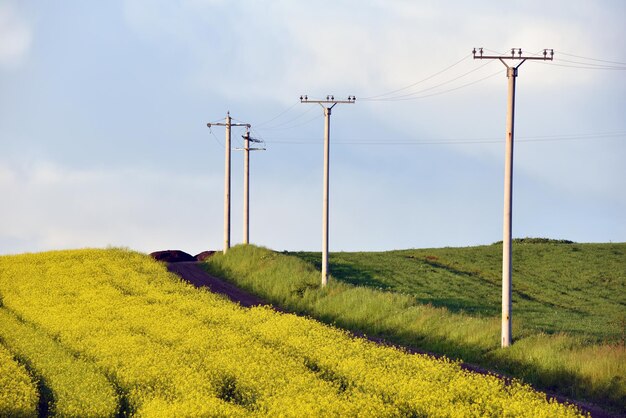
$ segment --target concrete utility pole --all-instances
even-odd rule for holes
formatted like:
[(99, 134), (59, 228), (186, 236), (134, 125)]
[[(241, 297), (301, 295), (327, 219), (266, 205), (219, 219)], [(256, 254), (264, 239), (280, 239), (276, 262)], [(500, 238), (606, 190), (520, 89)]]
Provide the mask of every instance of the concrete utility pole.
[[(474, 59), (498, 59), (507, 67), (508, 89), (508, 97), (506, 127), (505, 175), (504, 188), (503, 250), (502, 285), (502, 310), (501, 347), (506, 348), (512, 344), (512, 317), (511, 313), (512, 303), (511, 299), (512, 295), (512, 202), (513, 168), (514, 122), (516, 78), (518, 74), (518, 68), (527, 60), (552, 60), (554, 54), (552, 49), (544, 49), (543, 56), (522, 56), (521, 48), (512, 48), (510, 56), (487, 56), (483, 54), (483, 48), (479, 48), (477, 52), (475, 47), (472, 52)], [(505, 60), (519, 61), (518, 65), (509, 65)]]
[(354, 96), (348, 96), (347, 100), (335, 100), (333, 96), (327, 96), (325, 100), (309, 100), (307, 95), (300, 96), (301, 103), (316, 103), (321, 105), (324, 110), (325, 120), (324, 155), (323, 209), (322, 252), (322, 287), (326, 286), (328, 281), (328, 271), (329, 257), (328, 253), (329, 241), (329, 236), (328, 232), (329, 226), (329, 173), (330, 133), (330, 119), (332, 108), (339, 103), (353, 104), (356, 99)]
[(225, 126), (226, 135), (225, 142), (225, 180), (224, 203), (224, 244), (223, 251), (224, 255), (230, 247), (230, 228), (231, 224), (230, 219), (230, 210), (231, 206), (230, 202), (231, 188), (231, 167), (230, 169), (231, 161), (231, 126), (242, 126), (249, 128), (251, 124), (239, 123), (232, 123), (232, 119), (229, 112), (228, 112), (224, 123), (207, 123), (207, 127), (216, 126)]
[(244, 150), (244, 191), (243, 236), (243, 244), (249, 244), (249, 151), (263, 151), (267, 148), (250, 148), (250, 142), (261, 143), (264, 141), (250, 137), (249, 127), (246, 127), (246, 134), (242, 136), (244, 139), (244, 148), (237, 148), (236, 150)]

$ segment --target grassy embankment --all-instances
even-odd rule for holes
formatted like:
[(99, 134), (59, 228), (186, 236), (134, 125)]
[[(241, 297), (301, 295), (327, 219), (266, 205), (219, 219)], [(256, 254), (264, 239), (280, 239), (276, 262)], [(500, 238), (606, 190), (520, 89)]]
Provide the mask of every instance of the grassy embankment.
[(318, 318), (328, 323), (382, 337), (394, 342), (415, 347), (482, 365), (522, 379), (539, 387), (555, 391), (577, 399), (589, 400), (618, 409), (626, 409), (626, 356), (623, 339), (626, 267), (626, 244), (584, 244), (524, 243), (517, 241), (514, 246), (514, 346), (505, 350), (500, 349), (500, 280), (501, 246), (396, 251), (381, 253), (337, 253), (331, 255), (331, 272), (334, 279), (326, 289), (319, 288), (319, 272), (314, 266), (320, 254), (302, 253), (281, 254), (253, 246), (232, 248), (227, 255), (217, 255), (205, 264), (212, 273), (224, 277), (280, 306)]
[[(0, 348), (0, 372), (18, 370), (21, 376), (0, 379), (0, 416), (125, 417), (219, 416), (224, 417), (315, 417), (319, 416), (406, 417), (414, 416), (451, 417), (482, 416), (572, 417), (581, 415), (576, 408), (548, 401), (545, 395), (517, 382), (506, 384), (497, 378), (468, 372), (455, 363), (407, 353), (351, 337), (344, 331), (295, 315), (277, 313), (265, 307), (243, 308), (205, 290), (196, 289), (147, 256), (123, 250), (82, 250), (0, 257)], [(1, 401), (10, 392), (25, 399), (19, 410)], [(43, 404), (35, 411), (35, 381)]]

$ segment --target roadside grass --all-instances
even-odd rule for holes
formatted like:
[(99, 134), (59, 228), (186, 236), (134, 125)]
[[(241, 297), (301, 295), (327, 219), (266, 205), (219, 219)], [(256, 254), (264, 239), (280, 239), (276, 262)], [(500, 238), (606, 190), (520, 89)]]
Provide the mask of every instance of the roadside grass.
[(591, 401), (620, 410), (626, 409), (626, 358), (620, 326), (624, 303), (624, 260), (625, 244), (528, 244), (514, 245), (514, 332), (515, 344), (508, 350), (499, 349), (500, 330), (499, 245), (461, 249), (407, 250), (385, 253), (339, 253), (331, 255), (331, 272), (334, 278), (326, 288), (319, 288), (320, 274), (315, 265), (320, 255), (310, 253), (282, 254), (254, 246), (236, 246), (225, 255), (217, 254), (203, 264), (210, 273), (229, 280), (277, 305), (341, 327), (476, 364), (522, 379), (545, 390), (552, 390), (575, 399)]

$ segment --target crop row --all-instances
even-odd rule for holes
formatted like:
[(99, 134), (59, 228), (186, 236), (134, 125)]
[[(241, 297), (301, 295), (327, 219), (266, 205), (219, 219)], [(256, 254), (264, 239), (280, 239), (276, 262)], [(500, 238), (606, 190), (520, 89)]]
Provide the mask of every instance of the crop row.
[(34, 382), (31, 378), (24, 366), (17, 362), (9, 351), (4, 347), (0, 345), (0, 416), (19, 417), (37, 417), (38, 392)]
[[(495, 377), (469, 373), (453, 362), (408, 354), (393, 348), (379, 346), (312, 320), (275, 312), (266, 307), (242, 308), (211, 293), (195, 289), (167, 272), (164, 266), (143, 255), (123, 250), (82, 250), (75, 251), (0, 257), (0, 290), (4, 303), (0, 324), (28, 327), (52, 341), (76, 364), (85, 366), (85, 371), (73, 373), (87, 380), (89, 373), (106, 377), (110, 398), (116, 401), (116, 413), (148, 417), (191, 416), (576, 416), (581, 413), (574, 408), (546, 400), (545, 395), (519, 383), (506, 384)], [(9, 346), (13, 353), (26, 359), (30, 369), (41, 375), (42, 381), (51, 381), (51, 370), (28, 359), (46, 344), (34, 341), (31, 348), (27, 343)], [(87, 387), (73, 390), (89, 404), (96, 398)], [(65, 388), (49, 384), (53, 400)], [(64, 354), (49, 352), (41, 355), (51, 361)], [(101, 409), (100, 416), (110, 416), (111, 410)]]

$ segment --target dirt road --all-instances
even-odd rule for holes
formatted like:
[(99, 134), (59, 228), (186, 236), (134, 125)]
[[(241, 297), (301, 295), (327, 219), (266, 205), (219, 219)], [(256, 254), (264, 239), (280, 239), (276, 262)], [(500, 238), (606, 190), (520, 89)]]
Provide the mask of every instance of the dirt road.
[(234, 302), (246, 307), (261, 305), (267, 305), (269, 304), (255, 295), (249, 293), (226, 281), (208, 274), (205, 270), (200, 267), (199, 262), (177, 262), (173, 263), (168, 263), (168, 270), (178, 275), (185, 280), (197, 287), (207, 287), (211, 292), (220, 294), (225, 296)]

